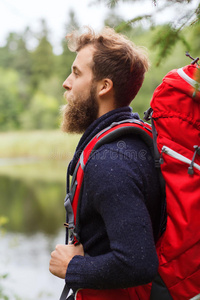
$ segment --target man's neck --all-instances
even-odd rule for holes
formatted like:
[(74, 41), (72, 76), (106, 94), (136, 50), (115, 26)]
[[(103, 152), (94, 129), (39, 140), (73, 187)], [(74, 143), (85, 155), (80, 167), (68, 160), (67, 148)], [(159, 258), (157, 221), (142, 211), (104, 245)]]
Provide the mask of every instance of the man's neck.
[(99, 105), (98, 118), (107, 113), (110, 111), (111, 111), (117, 108), (115, 104), (114, 105), (114, 101), (103, 101), (105, 102), (101, 105)]

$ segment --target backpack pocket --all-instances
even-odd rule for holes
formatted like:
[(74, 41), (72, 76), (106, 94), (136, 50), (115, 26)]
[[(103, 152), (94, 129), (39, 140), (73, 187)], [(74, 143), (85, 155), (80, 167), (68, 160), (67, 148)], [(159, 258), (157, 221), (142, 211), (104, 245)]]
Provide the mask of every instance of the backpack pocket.
[[(196, 164), (193, 159), (190, 159), (185, 156), (184, 156), (170, 148), (166, 146), (164, 146), (162, 147), (161, 156), (161, 163), (162, 161), (162, 154), (164, 153), (179, 161), (189, 165), (188, 170), (188, 174), (192, 175), (193, 174), (192, 169), (195, 168), (200, 171), (200, 165)], [(197, 152), (200, 151), (200, 147), (197, 146)], [(193, 157), (196, 156), (194, 151), (194, 153)]]
[(184, 281), (186, 285), (185, 279), (190, 278), (200, 264), (199, 262), (199, 248), (200, 234), (198, 230), (199, 226), (200, 193), (200, 156), (198, 152), (198, 147), (195, 156), (195, 148), (193, 152), (170, 140), (166, 139), (164, 140), (161, 148), (161, 171), (165, 181), (167, 221), (166, 230), (163, 234), (158, 242), (158, 252), (160, 267), (160, 274), (164, 281), (169, 283), (166, 286), (171, 287), (182, 281)]

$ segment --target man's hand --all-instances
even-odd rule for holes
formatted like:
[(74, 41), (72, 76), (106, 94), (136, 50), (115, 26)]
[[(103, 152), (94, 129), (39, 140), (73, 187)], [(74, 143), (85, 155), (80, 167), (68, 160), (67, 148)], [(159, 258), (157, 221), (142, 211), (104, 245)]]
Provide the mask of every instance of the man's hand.
[(76, 246), (71, 244), (72, 245), (57, 245), (55, 249), (51, 254), (51, 259), (49, 265), (49, 269), (52, 274), (56, 276), (64, 279), (66, 274), (67, 268), (70, 261), (75, 255), (79, 255), (84, 256), (84, 252), (82, 244), (80, 244)]

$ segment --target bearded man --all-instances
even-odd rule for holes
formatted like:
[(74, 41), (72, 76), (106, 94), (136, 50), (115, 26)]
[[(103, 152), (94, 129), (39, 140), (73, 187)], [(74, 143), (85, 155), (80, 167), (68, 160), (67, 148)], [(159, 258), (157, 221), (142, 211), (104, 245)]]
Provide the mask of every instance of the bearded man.
[[(76, 228), (80, 244), (58, 245), (51, 255), (50, 270), (55, 276), (65, 279), (67, 285), (74, 293), (75, 299), (86, 299), (119, 300), (133, 299), (133, 294), (130, 288), (151, 282), (157, 274), (158, 262), (155, 246), (155, 242), (158, 238), (161, 213), (161, 195), (158, 176), (154, 166), (154, 161), (150, 150), (143, 140), (137, 135), (126, 134), (122, 137), (118, 138), (111, 142), (102, 145), (88, 160), (84, 168), (84, 177), (78, 212), (79, 216)], [(116, 33), (112, 29), (106, 28), (99, 34), (94, 33), (91, 29), (79, 35), (75, 32), (67, 36), (70, 50), (78, 52), (72, 66), (72, 71), (68, 78), (64, 81), (63, 86), (66, 90), (65, 97), (68, 103), (63, 109), (63, 116), (62, 129), (67, 132), (76, 133), (83, 133), (73, 158), (68, 167), (68, 174), (72, 176), (83, 149), (95, 135), (113, 123), (127, 120), (139, 120), (138, 113), (133, 113), (129, 105), (135, 97), (143, 83), (145, 73), (148, 69), (149, 63), (147, 56), (142, 48), (136, 46), (125, 37)], [(138, 299), (135, 294), (134, 299)]]

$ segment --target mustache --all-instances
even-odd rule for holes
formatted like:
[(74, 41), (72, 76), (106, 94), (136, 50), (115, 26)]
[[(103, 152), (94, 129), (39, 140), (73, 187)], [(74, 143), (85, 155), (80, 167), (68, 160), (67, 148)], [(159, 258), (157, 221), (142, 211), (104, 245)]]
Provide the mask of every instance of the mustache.
[(66, 113), (67, 105), (66, 103), (65, 105), (61, 105), (59, 108), (59, 110), (60, 116), (64, 117), (65, 113)]
[(65, 91), (63, 95), (64, 99), (67, 101), (68, 101), (69, 95), (68, 96), (68, 91)]
[(69, 91), (65, 91), (63, 96), (65, 100), (67, 103), (67, 105), (71, 106), (72, 105), (73, 105), (75, 99), (73, 95), (70, 94)]

